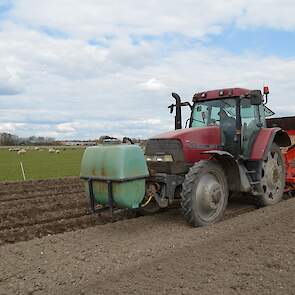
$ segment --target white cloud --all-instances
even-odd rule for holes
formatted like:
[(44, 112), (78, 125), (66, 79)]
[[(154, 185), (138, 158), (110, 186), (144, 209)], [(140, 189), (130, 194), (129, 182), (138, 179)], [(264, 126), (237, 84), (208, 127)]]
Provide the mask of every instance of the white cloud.
[(141, 88), (146, 89), (144, 90), (156, 91), (160, 90), (167, 87), (166, 86), (163, 82), (162, 82), (156, 78), (152, 78), (147, 81), (143, 83), (140, 84)]
[(219, 25), (229, 22), (240, 13), (244, 6), (245, 1), (238, 0), (234, 1), (230, 1), (210, 0), (206, 1), (198, 0), (177, 0), (173, 2), (166, 0), (160, 2), (155, 0), (147, 1), (142, 1), (128, 0), (111, 2), (107, 0), (93, 1), (95, 0), (87, 0), (82, 2), (78, 0), (64, 1), (55, 0), (47, 1), (41, 3), (35, 0), (19, 0), (15, 6), (12, 16), (26, 22), (35, 27), (46, 26), (68, 32), (72, 35), (85, 38), (99, 37), (106, 34), (121, 34), (125, 32), (137, 34), (159, 34), (167, 32), (182, 32), (189, 35), (199, 37), (210, 32), (218, 32), (222, 26)]
[(172, 1), (164, 0), (160, 1), (152, 0), (148, 1), (124, 0), (111, 2), (107, 0), (87, 0), (83, 1), (75, 0), (68, 1), (64, 0), (39, 1), (33, 0), (18, 0), (14, 5), (15, 9), (11, 13), (12, 17), (29, 24), (34, 27), (47, 27), (68, 33), (72, 36), (86, 39), (91, 38), (99, 38), (106, 35), (139, 34), (150, 34), (155, 35), (170, 32), (178, 32), (191, 36), (202, 37), (209, 33), (219, 33), (225, 24), (237, 23), (242, 26), (246, 25), (288, 29), (295, 29), (295, 20), (293, 16), (295, 11), (295, 5), (293, 0), (262, 0), (258, 1), (252, 0), (176, 0)]
[(8, 65), (6, 65), (6, 62), (2, 60), (4, 59), (0, 57), (0, 96), (3, 95), (14, 95), (19, 93), (23, 91), (23, 87), (21, 84), (21, 80), (17, 69)]
[(243, 12), (240, 17), (236, 20), (237, 24), (244, 28), (251, 26), (253, 27), (258, 26), (271, 28), (278, 29), (283, 29), (289, 31), (295, 29), (295, 20), (294, 16), (295, 8), (295, 2), (292, 0), (258, 0), (260, 1), (252, 0), (247, 0), (244, 7)]
[(194, 92), (207, 89), (238, 86), (253, 88), (261, 88), (264, 83), (269, 83), (271, 91), (270, 104), (278, 113), (291, 114), (294, 104), (290, 98), (295, 89), (295, 82), (291, 79), (295, 74), (295, 58), (285, 58), (247, 53), (240, 55), (229, 53), (220, 49), (203, 47), (199, 44), (189, 44), (188, 49), (177, 39), (170, 43), (165, 39), (165, 33), (190, 37), (204, 38), (210, 34), (217, 34), (222, 31), (225, 25), (232, 24), (247, 28), (261, 26), (289, 30), (295, 30), (293, 15), (295, 11), (293, 2), (239, 0), (233, 1), (218, 0), (152, 1), (141, 2), (130, 0), (112, 2), (104, 0), (68, 1), (55, 0), (49, 1), (20, 0), (15, 2), (8, 19), (0, 21), (0, 105), (0, 128), (26, 136), (31, 134), (53, 136), (60, 138), (96, 138), (103, 134), (147, 137), (174, 127), (173, 116), (169, 115), (167, 107), (172, 101), (171, 92), (179, 92), (184, 99), (190, 100)]
[(71, 125), (73, 124), (69, 122), (67, 123), (58, 124), (56, 127), (57, 131), (61, 133), (71, 133), (76, 132), (76, 128), (75, 128)]
[(9, 122), (5, 123), (0, 123), (0, 132), (12, 133), (16, 132), (19, 128), (23, 127), (26, 124), (20, 123), (14, 123)]

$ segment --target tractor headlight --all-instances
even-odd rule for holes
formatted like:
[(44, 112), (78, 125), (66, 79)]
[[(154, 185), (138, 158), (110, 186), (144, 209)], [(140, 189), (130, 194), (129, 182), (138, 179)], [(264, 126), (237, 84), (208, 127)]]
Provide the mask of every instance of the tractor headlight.
[(146, 156), (146, 161), (151, 162), (173, 162), (173, 158), (172, 155), (168, 155), (168, 154), (166, 155), (158, 155)]

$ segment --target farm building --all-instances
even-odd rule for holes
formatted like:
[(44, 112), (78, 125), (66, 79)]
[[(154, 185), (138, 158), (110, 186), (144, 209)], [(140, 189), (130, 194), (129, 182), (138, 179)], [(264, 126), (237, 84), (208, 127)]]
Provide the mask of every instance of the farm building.
[(86, 140), (85, 141), (81, 140), (75, 140), (71, 141), (65, 140), (66, 141), (62, 141), (61, 144), (67, 146), (94, 146), (96, 145), (96, 141)]

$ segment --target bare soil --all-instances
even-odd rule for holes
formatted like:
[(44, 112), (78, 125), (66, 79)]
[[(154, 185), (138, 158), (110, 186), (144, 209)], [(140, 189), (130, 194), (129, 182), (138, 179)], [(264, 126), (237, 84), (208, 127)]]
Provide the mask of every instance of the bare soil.
[[(6, 243), (13, 243), (32, 239), (48, 235), (85, 228), (99, 224), (104, 224), (111, 221), (108, 214), (98, 214), (95, 216), (91, 215), (89, 211), (88, 201), (81, 181), (77, 178), (63, 178), (65, 179), (41, 180), (37, 181), (0, 183), (0, 246)], [(134, 217), (134, 213), (127, 212), (125, 218)], [(120, 215), (120, 219), (124, 218)]]
[(295, 294), (295, 199), (284, 201), (275, 206), (256, 210), (250, 203), (238, 200), (231, 202), (224, 221), (212, 226), (203, 228), (192, 228), (185, 223), (179, 209), (168, 210), (160, 214), (128, 219), (123, 215), (114, 224), (103, 215), (90, 216), (88, 209), (88, 202), (79, 179), (71, 179), (13, 184), (0, 184), (0, 238), (2, 242), (0, 249), (0, 294)]

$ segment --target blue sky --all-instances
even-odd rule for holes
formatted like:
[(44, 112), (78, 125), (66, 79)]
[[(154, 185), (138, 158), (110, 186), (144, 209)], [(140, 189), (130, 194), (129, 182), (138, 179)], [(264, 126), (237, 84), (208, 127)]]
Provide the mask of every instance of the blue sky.
[(263, 28), (248, 28), (240, 29), (233, 26), (224, 27), (223, 33), (209, 37), (204, 43), (207, 46), (219, 47), (235, 54), (248, 53), (254, 53), (258, 55), (273, 55), (285, 58), (293, 58), (295, 55), (295, 31), (286, 31), (277, 29)]
[(145, 1), (125, 0), (114, 2), (103, 0), (70, 1), (61, 0), (41, 1), (32, 0), (0, 1), (0, 132), (11, 132), (22, 136), (35, 135), (50, 136), (60, 139), (81, 139), (96, 138), (104, 134), (119, 136), (133, 136), (145, 138), (173, 128), (173, 116), (169, 115), (167, 107), (171, 102), (171, 92), (177, 92), (185, 99), (190, 100), (195, 92), (210, 89), (232, 87), (262, 88), (265, 83), (269, 84), (271, 92), (269, 106), (279, 115), (291, 115), (295, 113), (295, 104), (293, 100), (295, 68), (295, 3), (290, 0), (239, 0), (233, 1), (219, 0)]
[(0, 19), (3, 18), (1, 19), (5, 18), (5, 17), (13, 7), (12, 1), (1, 1), (0, 4)]

